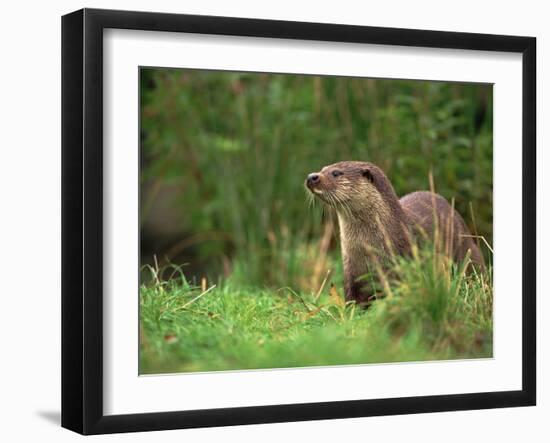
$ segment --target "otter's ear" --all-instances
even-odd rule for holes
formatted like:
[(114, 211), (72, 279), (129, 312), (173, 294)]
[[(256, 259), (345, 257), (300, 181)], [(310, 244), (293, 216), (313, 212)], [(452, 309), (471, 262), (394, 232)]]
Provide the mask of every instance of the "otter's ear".
[(363, 169), (361, 172), (363, 177), (367, 178), (371, 183), (374, 183), (374, 177), (370, 169)]

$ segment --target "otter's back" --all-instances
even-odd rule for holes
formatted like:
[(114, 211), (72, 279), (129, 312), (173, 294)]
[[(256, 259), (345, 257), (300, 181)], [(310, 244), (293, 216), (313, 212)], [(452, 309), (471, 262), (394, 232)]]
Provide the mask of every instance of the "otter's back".
[(439, 238), (443, 240), (443, 246), (445, 250), (450, 252), (455, 261), (461, 262), (465, 257), (469, 248), (471, 251), (471, 259), (473, 263), (483, 268), (484, 262), (481, 252), (476, 244), (473, 240), (469, 231), (462, 217), (448, 202), (445, 198), (435, 193), (427, 191), (419, 191), (405, 195), (400, 199), (400, 203), (405, 212), (408, 216), (412, 224), (431, 238), (433, 238), (437, 226)]

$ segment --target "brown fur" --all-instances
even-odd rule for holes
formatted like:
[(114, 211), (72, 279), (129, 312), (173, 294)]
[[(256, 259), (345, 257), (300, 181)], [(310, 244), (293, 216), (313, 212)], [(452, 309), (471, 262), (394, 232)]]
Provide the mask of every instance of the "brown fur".
[(483, 269), (483, 256), (473, 240), (467, 227), (459, 213), (440, 195), (428, 191), (414, 192), (398, 199), (390, 182), (382, 170), (372, 163), (353, 161), (344, 161), (324, 167), (320, 172), (309, 175), (315, 177), (316, 181), (306, 180), (306, 185), (311, 192), (329, 206), (336, 210), (340, 228), (340, 236), (345, 279), (345, 287), (346, 299), (365, 303), (372, 294), (359, 279), (373, 269), (373, 264), (377, 264), (380, 269), (394, 254), (405, 255), (410, 252), (413, 238), (433, 237), (436, 231), (441, 232), (445, 239), (443, 250), (457, 262), (461, 262), (470, 250), (472, 263)]

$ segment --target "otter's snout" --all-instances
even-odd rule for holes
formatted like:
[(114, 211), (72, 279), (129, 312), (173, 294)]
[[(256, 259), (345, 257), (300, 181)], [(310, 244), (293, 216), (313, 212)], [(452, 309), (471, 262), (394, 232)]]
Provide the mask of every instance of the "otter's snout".
[(316, 173), (312, 173), (308, 175), (306, 182), (307, 186), (311, 188), (313, 186), (314, 186), (319, 183), (320, 179), (320, 175)]

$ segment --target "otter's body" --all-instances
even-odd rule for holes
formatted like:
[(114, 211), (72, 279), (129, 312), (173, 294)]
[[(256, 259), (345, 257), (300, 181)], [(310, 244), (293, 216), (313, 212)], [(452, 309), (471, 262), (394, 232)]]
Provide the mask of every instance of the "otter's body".
[(473, 240), (467, 227), (459, 213), (440, 195), (427, 191), (414, 192), (398, 199), (390, 182), (380, 168), (368, 162), (345, 161), (324, 167), (320, 172), (309, 175), (306, 184), (310, 191), (328, 205), (335, 209), (338, 217), (345, 281), (346, 299), (364, 303), (372, 295), (360, 279), (376, 266), (383, 268), (392, 255), (406, 255), (411, 251), (412, 242), (425, 237), (433, 239), (436, 229), (444, 240), (444, 251), (457, 262), (463, 261), (469, 250), (472, 263), (483, 269), (483, 256)]
[(440, 234), (446, 243), (447, 251), (452, 257), (455, 262), (459, 263), (463, 261), (469, 250), (472, 263), (482, 270), (484, 266), (483, 256), (464, 221), (460, 214), (449, 204), (445, 198), (435, 193), (424, 191), (418, 191), (406, 195), (400, 199), (400, 203), (414, 227), (418, 227), (432, 239), (436, 228), (434, 219), (436, 221)]

